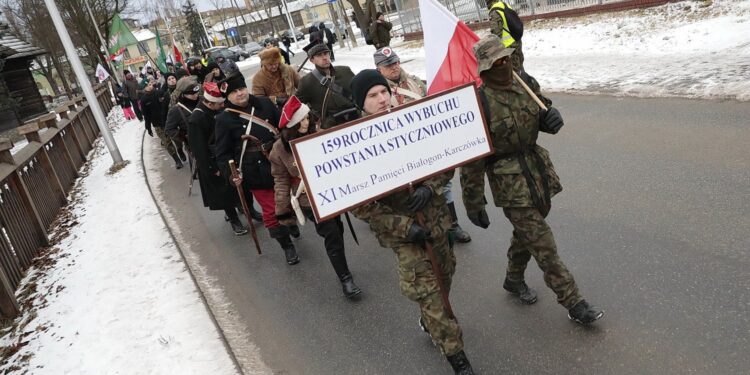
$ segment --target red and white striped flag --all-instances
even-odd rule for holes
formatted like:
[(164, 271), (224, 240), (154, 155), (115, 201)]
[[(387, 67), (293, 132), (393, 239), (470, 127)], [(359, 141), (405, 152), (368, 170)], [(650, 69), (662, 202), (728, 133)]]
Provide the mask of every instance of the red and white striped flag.
[(473, 45), (480, 39), (470, 28), (436, 0), (419, 0), (419, 2), (424, 40), (426, 77), (428, 88), (427, 95), (433, 94), (469, 82), (482, 83), (476, 71), (478, 65), (472, 49)]

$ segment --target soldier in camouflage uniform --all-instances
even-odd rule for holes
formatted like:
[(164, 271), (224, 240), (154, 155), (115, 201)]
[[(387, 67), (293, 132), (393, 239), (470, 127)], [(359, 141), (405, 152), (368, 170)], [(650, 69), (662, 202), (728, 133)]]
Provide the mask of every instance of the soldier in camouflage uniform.
[(529, 304), (536, 302), (536, 293), (527, 286), (524, 280), (524, 270), (533, 255), (544, 274), (545, 283), (556, 293), (558, 302), (568, 310), (570, 319), (583, 324), (588, 324), (600, 318), (604, 314), (601, 310), (589, 304), (582, 298), (572, 275), (559, 257), (552, 232), (545, 220), (550, 208), (551, 197), (563, 190), (547, 150), (537, 144), (538, 131), (554, 134), (564, 125), (558, 110), (550, 106), (544, 113), (521, 86), (513, 80), (509, 58), (513, 51), (504, 47), (496, 35), (490, 35), (475, 43), (474, 52), (479, 65), (478, 71), (483, 81), (481, 95), (489, 127), (495, 154), (461, 167), (461, 182), (464, 202), (468, 216), (473, 223), (484, 228), (489, 227), (489, 220), (484, 207), (486, 203), (484, 191), (486, 174), (496, 207), (502, 207), (505, 215), (514, 227), (513, 237), (508, 252), (508, 266), (503, 288), (519, 297), (522, 302)]
[[(441, 298), (437, 277), (433, 270), (424, 245), (427, 241), (432, 245), (443, 277), (443, 285), (448, 292), (455, 269), (456, 259), (448, 240), (448, 234), (452, 220), (442, 193), (445, 185), (453, 177), (453, 171), (420, 182), (412, 192), (401, 190), (352, 210), (355, 216), (367, 222), (382, 246), (392, 248), (397, 256), (401, 292), (408, 298), (418, 303), (421, 310), (420, 325), (447, 358), (456, 374), (469, 375), (474, 373), (463, 349), (462, 331), (456, 319), (451, 317)], [(391, 108), (391, 91), (385, 78), (375, 70), (368, 69), (361, 72), (352, 79), (351, 90), (356, 106), (367, 115), (378, 113)], [(420, 210), (424, 217), (424, 226), (419, 224), (416, 218)]]

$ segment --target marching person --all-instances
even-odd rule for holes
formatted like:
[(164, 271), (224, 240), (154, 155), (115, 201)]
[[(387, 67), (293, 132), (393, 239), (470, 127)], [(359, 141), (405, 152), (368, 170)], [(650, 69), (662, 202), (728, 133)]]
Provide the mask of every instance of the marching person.
[[(446, 357), (456, 374), (469, 375), (475, 374), (463, 350), (462, 331), (456, 319), (450, 316), (449, 310), (443, 302), (437, 276), (434, 272), (425, 246), (428, 242), (433, 248), (447, 293), (450, 289), (456, 259), (448, 240), (448, 231), (451, 225), (451, 220), (442, 191), (445, 184), (454, 175), (451, 171), (418, 183), (412, 193), (402, 190), (356, 208), (352, 211), (355, 216), (367, 222), (382, 246), (392, 248), (397, 256), (401, 292), (408, 298), (418, 303), (421, 313), (419, 324)], [(367, 116), (391, 109), (391, 91), (385, 78), (377, 70), (368, 69), (360, 72), (351, 81), (351, 91), (356, 104)], [(417, 221), (417, 212), (423, 212), (424, 226)]]
[(389, 46), (391, 38), (390, 32), (392, 28), (392, 23), (385, 20), (384, 14), (381, 12), (377, 12), (375, 21), (370, 24), (369, 29), (369, 33), (372, 39), (374, 45), (376, 49), (379, 49), (386, 46)]
[(222, 174), (217, 164), (213, 150), (214, 144), (214, 134), (215, 116), (223, 108), (225, 100), (215, 82), (206, 82), (203, 86), (203, 97), (188, 119), (188, 137), (190, 149), (195, 158), (200, 188), (204, 206), (212, 210), (224, 210), (226, 216), (235, 235), (242, 235), (248, 232), (239, 219), (236, 207), (236, 191)]
[(177, 103), (170, 108), (168, 113), (164, 130), (167, 136), (174, 142), (174, 146), (179, 156), (183, 161), (188, 161), (182, 147), (187, 141), (188, 118), (198, 103), (201, 87), (199, 83), (195, 83), (188, 77), (183, 77), (177, 83), (175, 91), (179, 93)]
[(279, 125), (281, 136), (275, 143), (269, 156), (274, 183), (276, 216), (280, 223), (290, 227), (297, 225), (297, 219), (291, 202), (293, 196), (298, 200), (303, 215), (315, 225), (316, 232), (323, 238), (327, 254), (333, 268), (342, 286), (344, 296), (351, 300), (355, 299), (361, 294), (361, 290), (354, 282), (346, 260), (344, 237), (344, 226), (340, 216), (320, 222), (316, 222), (310, 203), (301, 180), (301, 176), (291, 151), (289, 141), (313, 133), (315, 130), (309, 118), (309, 108), (298, 100), (296, 96), (291, 96), (283, 108)]
[(161, 101), (162, 93), (154, 88), (155, 82), (149, 82), (144, 88), (144, 93), (141, 97), (140, 104), (142, 108), (145, 121), (145, 126), (149, 135), (153, 137), (153, 131), (155, 131), (159, 139), (162, 146), (173, 159), (175, 163), (175, 168), (179, 169), (183, 168), (183, 163), (174, 145), (170, 140), (165, 133), (165, 126), (163, 112), (163, 105)]
[(357, 110), (351, 100), (350, 83), (354, 74), (348, 66), (332, 66), (330, 56), (330, 51), (325, 44), (319, 43), (308, 50), (308, 57), (315, 66), (311, 73), (302, 77), (296, 95), (300, 101), (306, 104), (320, 119), (320, 129), (326, 129), (358, 118)]
[(208, 64), (207, 69), (208, 72), (204, 78), (203, 82), (217, 82), (226, 78), (225, 74), (221, 70), (217, 62), (213, 61)]
[(139, 104), (140, 95), (142, 94), (142, 90), (139, 87), (139, 85), (133, 74), (129, 71), (125, 69), (124, 74), (123, 87), (124, 91), (123, 93), (125, 98), (127, 98), (131, 103), (133, 109), (139, 121), (143, 121), (143, 116)]
[(252, 95), (257, 96), (265, 96), (281, 107), (286, 100), (295, 93), (300, 83), (300, 78), (295, 69), (288, 65), (283, 63), (279, 48), (275, 47), (263, 50), (258, 55), (261, 60), (261, 69), (253, 76), (252, 83)]
[[(288, 227), (280, 224), (276, 217), (275, 209), (274, 184), (270, 163), (266, 155), (270, 151), (278, 133), (277, 126), (279, 119), (279, 112), (277, 106), (267, 98), (249, 95), (244, 78), (240, 73), (227, 78), (221, 85), (222, 94), (227, 100), (224, 111), (216, 116), (215, 122), (216, 152), (216, 161), (223, 174), (231, 179), (228, 160), (234, 160), (242, 176), (231, 181), (237, 186), (242, 186), (243, 191), (251, 193), (261, 206), (264, 226), (268, 229), (270, 236), (278, 241), (285, 254), (286, 261), (290, 266), (300, 262), (290, 235), (299, 236), (299, 227)], [(243, 141), (247, 141), (244, 157), (242, 157)], [(256, 120), (250, 123), (248, 119), (252, 113)], [(250, 131), (246, 134), (249, 125)]]
[(187, 64), (187, 68), (190, 74), (197, 77), (198, 83), (202, 83), (203, 80), (208, 73), (209, 73), (206, 67), (199, 58), (196, 57), (188, 59)]
[(476, 225), (486, 229), (490, 224), (485, 207), (485, 174), (488, 178), (495, 205), (502, 208), (514, 229), (508, 254), (508, 264), (503, 288), (520, 298), (523, 303), (532, 304), (537, 301), (536, 292), (528, 287), (524, 280), (525, 268), (533, 255), (543, 273), (546, 285), (556, 293), (558, 302), (568, 310), (568, 318), (582, 324), (588, 324), (602, 318), (603, 311), (591, 305), (580, 295), (578, 287), (572, 275), (559, 257), (552, 231), (545, 219), (549, 211), (552, 197), (563, 189), (555, 171), (547, 150), (537, 144), (538, 131), (556, 134), (564, 124), (559, 111), (551, 107), (544, 113), (527, 92), (513, 79), (510, 58), (514, 49), (505, 47), (498, 36), (492, 34), (479, 40), (473, 48), (478, 62), (478, 71), (483, 82), (481, 93), (486, 118), (489, 122), (490, 134), (495, 154), (463, 166), (461, 170), (461, 182), (464, 202), (468, 217)]
[(504, 47), (514, 49), (510, 59), (513, 66), (516, 71), (523, 71), (523, 64), (524, 58), (521, 45), (521, 41), (524, 26), (522, 21), (518, 15), (505, 0), (487, 0), (486, 3), (489, 10), (491, 33), (498, 36)]
[[(408, 74), (400, 65), (400, 58), (391, 47), (384, 47), (377, 50), (374, 55), (374, 61), (377, 69), (387, 80), (392, 93), (391, 98), (391, 105), (395, 107), (421, 98), (427, 95), (427, 88), (423, 81), (416, 76)], [(471, 241), (471, 236), (459, 226), (452, 191), (452, 183), (450, 180), (445, 186), (443, 194), (446, 199), (453, 222), (450, 231), (452, 240), (461, 243), (467, 243)]]

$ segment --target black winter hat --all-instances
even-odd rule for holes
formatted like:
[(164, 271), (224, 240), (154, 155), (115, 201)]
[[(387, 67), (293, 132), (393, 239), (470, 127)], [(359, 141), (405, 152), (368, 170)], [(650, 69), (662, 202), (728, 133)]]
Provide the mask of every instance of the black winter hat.
[(244, 76), (238, 72), (220, 81), (218, 85), (222, 94), (226, 98), (233, 91), (238, 89), (247, 87), (246, 82)]
[(368, 92), (373, 86), (381, 85), (385, 86), (391, 94), (390, 87), (386, 79), (381, 73), (374, 69), (366, 69), (361, 71), (352, 78), (350, 85), (350, 89), (352, 94), (352, 98), (356, 106), (361, 110), (363, 110), (364, 102)]

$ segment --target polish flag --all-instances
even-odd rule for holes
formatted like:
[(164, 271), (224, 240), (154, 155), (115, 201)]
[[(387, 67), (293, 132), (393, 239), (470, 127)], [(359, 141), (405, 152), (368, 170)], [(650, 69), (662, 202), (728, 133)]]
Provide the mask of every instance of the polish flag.
[(182, 60), (182, 56), (176, 44), (173, 44), (173, 50), (175, 58), (176, 61), (182, 63), (183, 59)]
[(427, 95), (433, 94), (469, 82), (475, 82), (478, 86), (481, 82), (477, 72), (478, 64), (472, 50), (473, 45), (480, 39), (470, 28), (436, 0), (419, 0), (419, 4), (424, 38), (426, 77), (428, 88)]

